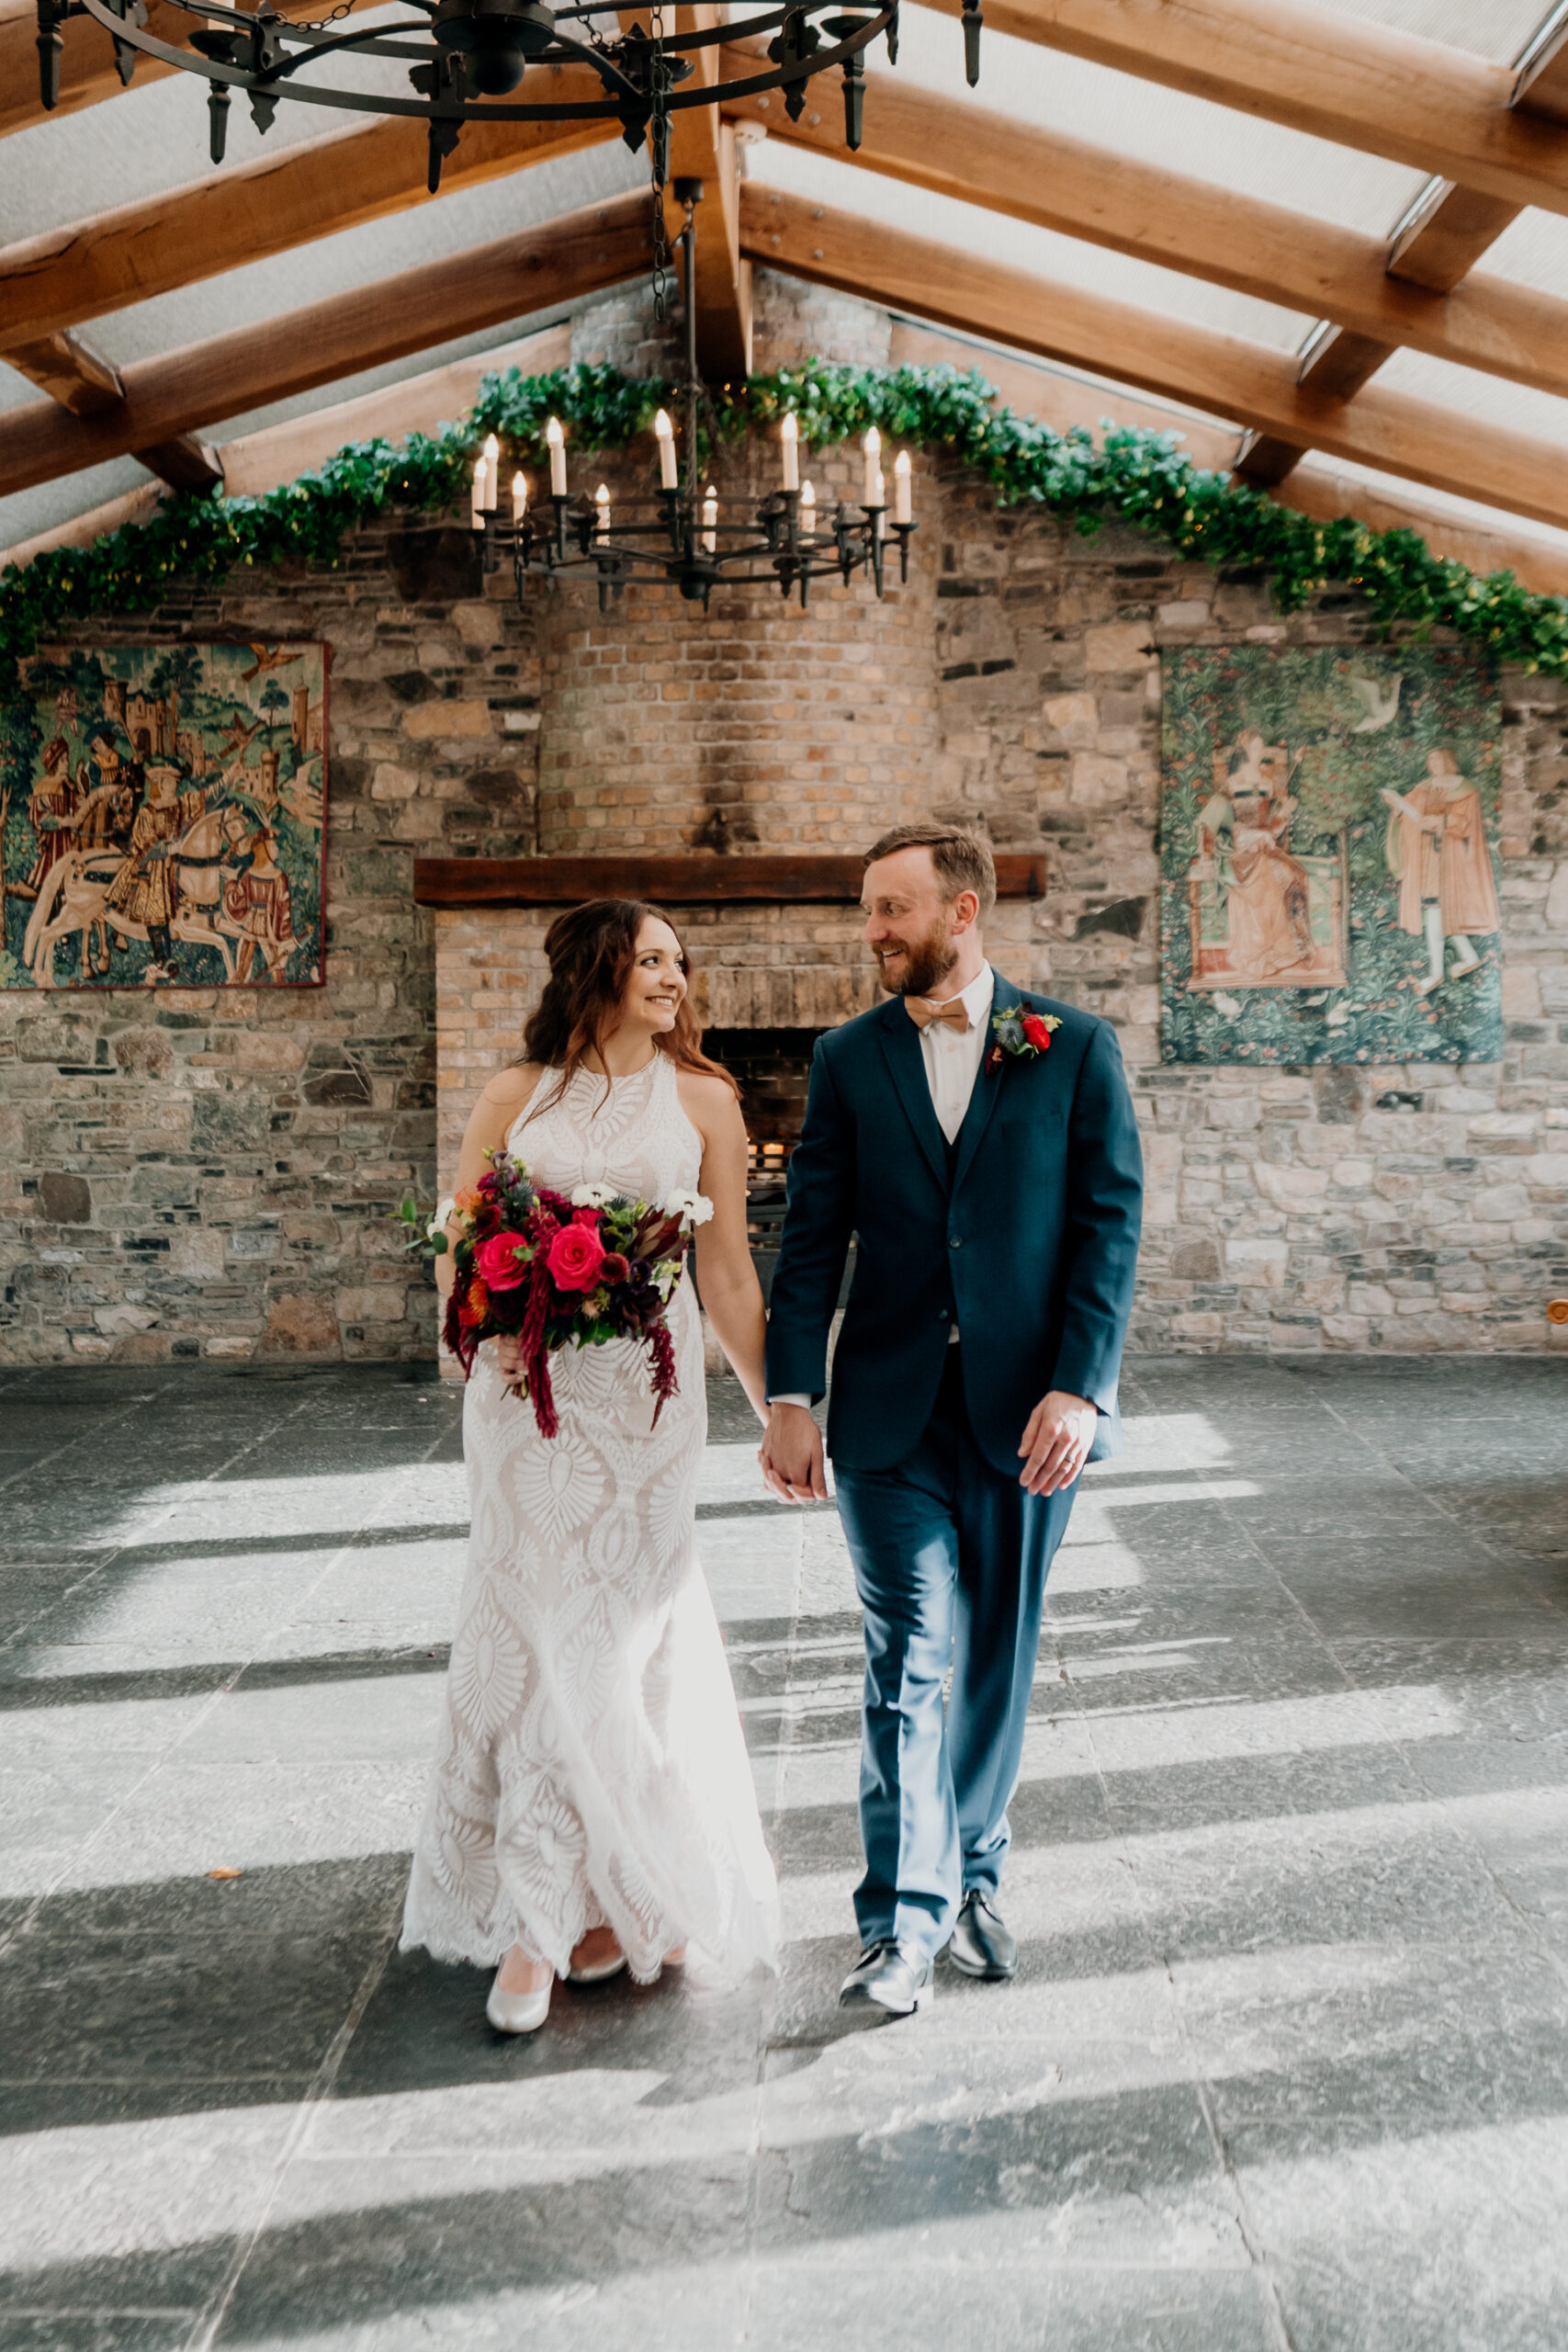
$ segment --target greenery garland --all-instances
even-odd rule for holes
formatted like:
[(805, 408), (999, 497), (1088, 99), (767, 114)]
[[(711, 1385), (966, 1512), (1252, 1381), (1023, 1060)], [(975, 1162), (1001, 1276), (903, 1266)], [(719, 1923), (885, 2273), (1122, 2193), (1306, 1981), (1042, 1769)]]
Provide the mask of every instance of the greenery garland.
[[(1108, 513), (1173, 545), (1183, 556), (1267, 572), (1280, 610), (1294, 611), (1329, 582), (1355, 587), (1380, 623), (1450, 628), (1502, 662), (1529, 671), (1568, 674), (1568, 599), (1528, 592), (1506, 571), (1485, 576), (1436, 556), (1414, 529), (1374, 531), (1351, 518), (1319, 524), (1185, 457), (1174, 434), (1134, 427), (1108, 430), (1100, 447), (1084, 426), (1061, 434), (1000, 406), (982, 373), (951, 368), (854, 368), (814, 361), (716, 393), (712, 419), (722, 439), (766, 428), (793, 407), (805, 442), (820, 447), (857, 436), (874, 423), (891, 439), (947, 450), (992, 486), (1002, 507), (1034, 504), (1071, 517), (1079, 532), (1091, 536)], [(649, 430), (656, 408), (674, 405), (678, 388), (602, 367), (574, 367), (540, 376), (489, 375), (468, 418), (394, 446), (381, 438), (349, 445), (292, 483), (259, 496), (179, 495), (145, 524), (124, 526), (81, 549), (59, 548), (0, 573), (0, 661), (12, 661), (90, 615), (155, 607), (176, 581), (215, 579), (247, 565), (333, 564), (346, 533), (383, 510), (447, 510), (467, 501), (476, 443), (492, 430), (536, 467), (543, 462), (545, 421), (558, 414), (582, 450), (623, 447)]]

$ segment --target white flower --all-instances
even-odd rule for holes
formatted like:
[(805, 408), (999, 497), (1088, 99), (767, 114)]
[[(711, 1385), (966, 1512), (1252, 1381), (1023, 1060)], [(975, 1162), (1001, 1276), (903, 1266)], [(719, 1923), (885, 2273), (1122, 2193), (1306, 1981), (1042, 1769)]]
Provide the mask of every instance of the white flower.
[(447, 1195), (439, 1200), (434, 1212), (426, 1227), (427, 1237), (431, 1241), (445, 1235), (447, 1223), (455, 1207), (455, 1196)]
[(711, 1201), (697, 1193), (677, 1191), (670, 1194), (662, 1204), (663, 1213), (669, 1216), (676, 1216), (694, 1227), (699, 1226), (710, 1220), (714, 1213)]
[(619, 1197), (615, 1187), (601, 1182), (578, 1185), (570, 1195), (572, 1206), (604, 1208)]

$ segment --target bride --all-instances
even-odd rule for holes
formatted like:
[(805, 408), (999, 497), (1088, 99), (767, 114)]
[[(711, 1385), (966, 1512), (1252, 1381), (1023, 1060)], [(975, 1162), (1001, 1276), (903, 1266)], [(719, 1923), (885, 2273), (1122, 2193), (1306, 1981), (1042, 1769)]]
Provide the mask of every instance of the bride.
[[(542, 1441), (531, 1408), (506, 1385), (518, 1368), (513, 1341), (484, 1345), (465, 1395), (464, 1438), (472, 1510), (468, 1561), (446, 1688), (446, 1716), (405, 1905), (401, 1946), (497, 1969), (486, 2012), (498, 2031), (529, 2033), (545, 2022), (556, 1977), (586, 1984), (628, 1968), (643, 1983), (682, 1960), (688, 1941), (728, 1970), (773, 1961), (774, 1874), (763, 1842), (728, 1669), (694, 1544), (694, 1489), (706, 1431), (702, 1326), (690, 1279), (682, 1279), (669, 1310), (680, 1385), (654, 1424), (646, 1350), (629, 1340), (551, 1356), (560, 1433)], [(764, 1421), (762, 1300), (746, 1239), (746, 1136), (734, 1083), (699, 1051), (682, 942), (665, 917), (638, 901), (601, 899), (558, 918), (545, 939), (550, 978), (525, 1034), (523, 1060), (492, 1077), (468, 1121), (458, 1164), (459, 1188), (484, 1173), (487, 1153), (506, 1146), (538, 1182), (565, 1193), (601, 1183), (657, 1204), (683, 1190), (712, 1201), (694, 1244), (703, 1307), (753, 1406)], [(444, 1295), (453, 1277), (449, 1253), (435, 1261)]]

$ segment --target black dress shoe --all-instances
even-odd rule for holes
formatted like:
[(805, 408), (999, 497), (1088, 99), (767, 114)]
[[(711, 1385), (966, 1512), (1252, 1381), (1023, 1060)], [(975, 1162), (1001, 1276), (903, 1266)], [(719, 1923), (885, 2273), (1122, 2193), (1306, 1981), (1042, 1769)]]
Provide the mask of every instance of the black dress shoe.
[(967, 1974), (994, 1982), (1011, 1978), (1017, 1970), (1017, 1943), (984, 1894), (975, 1889), (965, 1897), (953, 1928), (948, 1955), (953, 1965)]
[(910, 2015), (934, 1997), (934, 1972), (931, 1960), (922, 1960), (911, 1947), (887, 1939), (867, 1947), (841, 1987), (839, 2003), (845, 2007), (873, 2007), (897, 2018)]

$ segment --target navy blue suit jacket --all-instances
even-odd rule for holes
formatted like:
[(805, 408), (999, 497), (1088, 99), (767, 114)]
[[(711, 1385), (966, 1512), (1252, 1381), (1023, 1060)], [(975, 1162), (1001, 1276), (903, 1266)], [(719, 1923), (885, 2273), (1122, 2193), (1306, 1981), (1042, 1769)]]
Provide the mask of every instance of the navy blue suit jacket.
[(785, 1220), (772, 1295), (766, 1354), (769, 1394), (825, 1393), (829, 1338), (852, 1233), (857, 1244), (854, 1277), (835, 1358), (827, 1444), (834, 1461), (849, 1469), (889, 1469), (915, 1448), (935, 1405), (952, 1320), (959, 1324), (965, 1401), (976, 1441), (996, 1467), (1017, 1476), (1019, 1444), (1032, 1409), (1053, 1388), (1092, 1399), (1101, 1413), (1091, 1460), (1122, 1451), (1116, 1385), (1133, 1292), (1141, 1217), (1142, 1160), (1134, 1116), (1114, 1032), (1104, 1020), (1018, 989), (998, 973), (992, 1011), (1017, 1005), (1059, 1017), (1050, 1047), (1032, 1060), (1005, 1056), (994, 1070), (983, 1060), (959, 1139), (951, 1190), (944, 1137), (932, 1106), (917, 1026), (895, 997), (818, 1041), (803, 1130), (790, 1164)]

